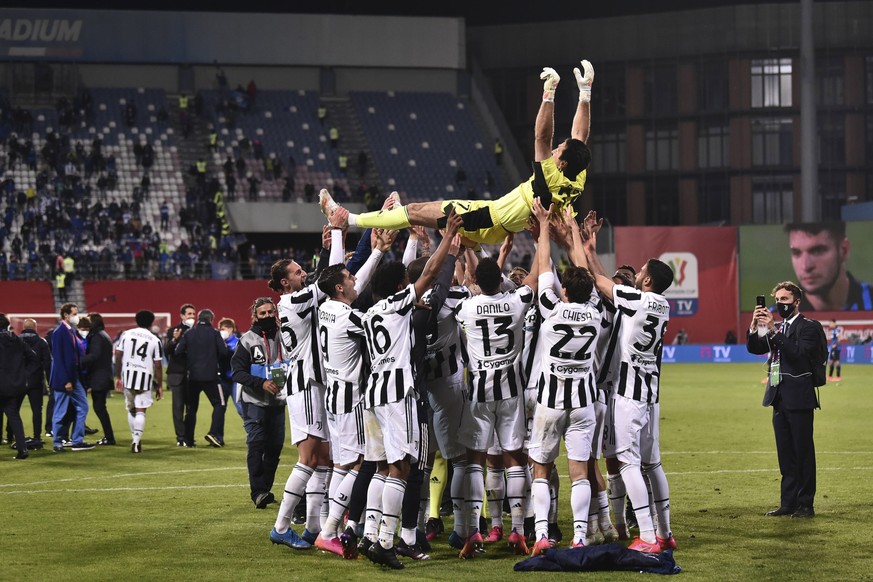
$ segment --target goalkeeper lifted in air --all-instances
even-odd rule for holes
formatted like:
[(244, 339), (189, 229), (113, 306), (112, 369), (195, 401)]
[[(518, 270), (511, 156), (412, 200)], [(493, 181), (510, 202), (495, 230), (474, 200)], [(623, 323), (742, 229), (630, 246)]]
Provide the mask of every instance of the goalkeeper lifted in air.
[[(540, 76), (544, 83), (543, 99), (535, 123), (535, 135), (533, 176), (497, 200), (491, 201), (470, 200), (451, 200), (416, 203), (360, 214), (348, 214), (348, 225), (364, 228), (400, 229), (415, 225), (443, 229), (452, 206), (463, 219), (462, 235), (473, 241), (488, 244), (499, 244), (510, 233), (519, 232), (527, 228), (534, 199), (539, 198), (546, 209), (552, 203), (559, 213), (582, 194), (591, 157), (587, 142), (589, 136), (591, 87), (594, 79), (594, 67), (586, 60), (581, 60), (582, 71), (575, 67), (574, 72), (579, 90), (579, 101), (571, 129), (571, 137), (552, 149), (554, 134), (554, 97), (560, 78), (554, 69), (546, 66)], [(339, 207), (326, 190), (320, 190), (319, 203), (322, 211), (335, 226), (345, 226), (344, 212), (330, 218)]]

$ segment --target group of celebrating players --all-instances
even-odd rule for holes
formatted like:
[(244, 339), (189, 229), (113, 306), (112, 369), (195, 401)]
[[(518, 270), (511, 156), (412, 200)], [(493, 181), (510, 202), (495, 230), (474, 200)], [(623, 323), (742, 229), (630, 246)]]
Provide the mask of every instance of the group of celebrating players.
[[(663, 294), (674, 278), (670, 267), (652, 258), (638, 271), (625, 265), (610, 277), (597, 257), (596, 241), (601, 222), (592, 211), (579, 224), (571, 205), (582, 193), (591, 153), (587, 147), (593, 67), (586, 61), (574, 73), (580, 93), (570, 138), (552, 150), (554, 98), (560, 77), (552, 68), (543, 69), (544, 96), (536, 121), (533, 177), (497, 201), (451, 201), (401, 205), (394, 193), (381, 211), (355, 215), (339, 207), (323, 189), (319, 201), (330, 225), (331, 264), (307, 285), (305, 272), (291, 260), (273, 266), (271, 287), (283, 292), (275, 313), (268, 300), (252, 306), (255, 323), (279, 315), (279, 341), (255, 335), (240, 344), (234, 357), (234, 380), (255, 377), (265, 399), (286, 399), (299, 458), (287, 481), (270, 541), (296, 548), (316, 547), (352, 559), (362, 552), (375, 563), (403, 569), (399, 556), (426, 560), (428, 542), (439, 530), (426, 526), (425, 497), (435, 448), (453, 467), (450, 490), (455, 521), (447, 542), (469, 559), (503, 536), (499, 506), (494, 527), (484, 536), (479, 523), (487, 491), (504, 487), (512, 521), (507, 540), (514, 553), (538, 555), (557, 544), (554, 516), (555, 462), (563, 438), (568, 456), (573, 528), (571, 547), (629, 538), (625, 517), (625, 497), (629, 497), (640, 531), (629, 548), (654, 554), (677, 546), (670, 530), (669, 491), (659, 454), (659, 386), (661, 351), (670, 308)], [(498, 260), (484, 255), (477, 243), (510, 243), (513, 234), (525, 229), (533, 230), (538, 250), (529, 271), (517, 267), (508, 278), (503, 272), (504, 251)], [(413, 244), (402, 262), (379, 263), (396, 230), (413, 227), (442, 228), (442, 239), (432, 255), (418, 258)], [(360, 268), (344, 265), (344, 232), (350, 225), (373, 229), (373, 250)], [(550, 256), (553, 241), (565, 250), (573, 264), (558, 276)], [(292, 514), (305, 497), (307, 518), (302, 537), (291, 528)], [(599, 456), (606, 456), (608, 488), (597, 464)]]

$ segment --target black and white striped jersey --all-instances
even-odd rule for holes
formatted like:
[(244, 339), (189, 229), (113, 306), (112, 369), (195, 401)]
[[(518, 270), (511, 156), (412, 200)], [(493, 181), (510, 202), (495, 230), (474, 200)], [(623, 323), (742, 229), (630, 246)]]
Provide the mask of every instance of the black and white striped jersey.
[(286, 384), (289, 396), (297, 393), (310, 387), (310, 382), (323, 383), (322, 355), (317, 336), (314, 332), (317, 326), (318, 306), (326, 297), (316, 284), (311, 284), (297, 292), (282, 295), (279, 301), (278, 310), (283, 345), (287, 351), (289, 366)]
[(121, 376), (124, 388), (139, 391), (146, 391), (151, 389), (154, 378), (154, 368), (156, 361), (159, 366), (163, 356), (162, 341), (147, 329), (137, 327), (126, 331), (122, 335), (117, 345), (116, 350), (122, 353)]
[[(465, 351), (461, 343), (460, 327), (454, 315), (457, 308), (461, 301), (472, 296), (465, 286), (456, 286), (449, 289), (447, 297), (437, 317), (437, 323), (435, 332), (427, 336), (428, 343), (425, 359), (425, 377), (426, 381), (453, 376), (462, 370), (465, 356)], [(427, 291), (422, 298), (423, 302), (428, 305), (431, 291)]]
[(622, 315), (618, 335), (620, 364), (616, 390), (619, 395), (641, 402), (654, 403), (659, 402), (659, 384), (661, 357), (663, 340), (669, 319), (670, 307), (663, 295), (643, 291), (627, 286), (616, 285), (613, 289), (615, 305)]
[(456, 318), (463, 327), (467, 338), (467, 349), (469, 358), (470, 396), (472, 401), (487, 402), (505, 399), (519, 395), (525, 386), (520, 368), (520, 357), (522, 342), (522, 331), (525, 313), (534, 300), (534, 293), (531, 288), (525, 285), (514, 290), (490, 295), (478, 295), (461, 302)]
[(554, 275), (550, 272), (539, 275), (539, 307), (543, 320), (540, 328), (541, 358), (541, 370), (538, 382), (538, 403), (553, 409), (569, 409), (586, 407), (596, 399), (596, 383), (594, 365), (595, 346), (600, 330), (601, 315), (598, 306), (590, 301), (583, 303), (563, 303), (553, 289)]
[(319, 339), (324, 357), (323, 364), (325, 375), (325, 407), (327, 411), (336, 414), (351, 413), (363, 397), (363, 370), (364, 330), (361, 318), (363, 314), (344, 303), (328, 299), (319, 307)]
[(364, 314), (362, 318), (371, 364), (371, 369), (365, 392), (364, 407), (368, 409), (388, 403), (403, 400), (414, 387), (415, 372), (411, 356), (415, 336), (412, 332), (412, 314), (417, 298), (414, 284), (410, 284), (406, 288), (386, 299), (379, 301)]
[(618, 344), (621, 321), (621, 314), (611, 302), (604, 299), (598, 295), (597, 300), (601, 310), (600, 332), (596, 343), (595, 360), (595, 370), (598, 389), (608, 392), (612, 392), (618, 375), (620, 361), (618, 353), (621, 348)]

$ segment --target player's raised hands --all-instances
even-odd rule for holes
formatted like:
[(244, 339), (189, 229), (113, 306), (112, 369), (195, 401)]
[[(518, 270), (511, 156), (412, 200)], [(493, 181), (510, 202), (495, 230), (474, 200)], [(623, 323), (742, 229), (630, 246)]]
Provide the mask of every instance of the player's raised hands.
[(548, 67), (544, 67), (542, 72), (540, 75), (540, 79), (544, 81), (543, 101), (553, 102), (556, 89), (560, 81), (560, 77), (554, 68)]
[(589, 103), (591, 99), (591, 93), (594, 77), (594, 69), (590, 62), (586, 60), (581, 60), (582, 72), (578, 67), (573, 69), (579, 91), (579, 101)]
[(344, 228), (348, 223), (348, 219), (349, 211), (342, 207), (338, 207), (330, 214), (329, 221), (331, 227), (336, 228)]
[(459, 231), (463, 224), (463, 220), (460, 215), (455, 212), (454, 208), (453, 206), (448, 217), (447, 223), (445, 231), (445, 236), (454, 237)]
[(373, 229), (376, 243), (375, 248), (381, 252), (387, 252), (391, 247), (397, 237), (399, 231), (393, 230), (377, 229)]
[(587, 233), (597, 234), (602, 227), (603, 219), (598, 219), (596, 211), (592, 210), (585, 216), (584, 222), (584, 228)]
[(559, 246), (565, 250), (568, 250), (572, 245), (572, 232), (565, 216), (552, 215), (549, 220), (550, 228), (550, 238), (556, 242)]
[(459, 234), (455, 234), (455, 236), (451, 238), (451, 242), (448, 253), (454, 257), (458, 257), (462, 245), (461, 242), (461, 237)]
[(553, 205), (550, 205), (548, 209), (544, 208), (539, 198), (535, 198), (533, 203), (532, 212), (534, 216), (540, 224), (541, 229), (545, 223), (546, 225), (549, 219), (549, 215), (552, 211)]
[(324, 225), (322, 231), (322, 245), (323, 249), (328, 250), (331, 248), (332, 241), (331, 232), (331, 225)]

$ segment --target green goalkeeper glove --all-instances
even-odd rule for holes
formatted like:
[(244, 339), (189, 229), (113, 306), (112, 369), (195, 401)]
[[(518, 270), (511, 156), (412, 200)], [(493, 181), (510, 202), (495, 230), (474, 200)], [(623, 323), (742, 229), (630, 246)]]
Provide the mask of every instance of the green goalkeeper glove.
[(594, 78), (594, 69), (590, 62), (586, 60), (582, 60), (581, 63), (584, 73), (580, 72), (580, 68), (574, 68), (574, 73), (580, 93), (579, 94), (579, 101), (581, 102), (590, 103), (591, 97), (591, 90)]
[(560, 81), (560, 77), (554, 69), (550, 67), (544, 67), (540, 77), (544, 82), (543, 102), (553, 102), (554, 100), (555, 91)]

